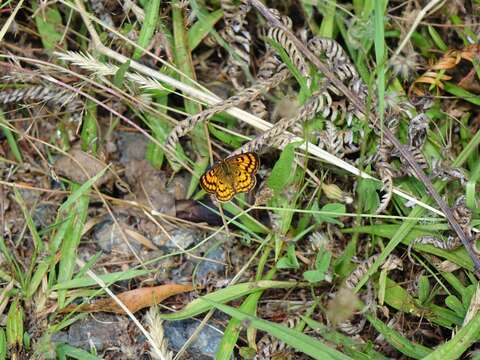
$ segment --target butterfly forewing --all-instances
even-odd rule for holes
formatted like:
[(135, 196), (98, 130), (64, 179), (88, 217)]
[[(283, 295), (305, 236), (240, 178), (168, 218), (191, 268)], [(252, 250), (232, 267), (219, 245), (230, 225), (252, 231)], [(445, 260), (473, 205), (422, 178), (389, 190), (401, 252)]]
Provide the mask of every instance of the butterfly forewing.
[(207, 192), (211, 193), (215, 193), (217, 189), (218, 177), (216, 173), (216, 169), (212, 168), (202, 175), (200, 179), (200, 183), (203, 189)]

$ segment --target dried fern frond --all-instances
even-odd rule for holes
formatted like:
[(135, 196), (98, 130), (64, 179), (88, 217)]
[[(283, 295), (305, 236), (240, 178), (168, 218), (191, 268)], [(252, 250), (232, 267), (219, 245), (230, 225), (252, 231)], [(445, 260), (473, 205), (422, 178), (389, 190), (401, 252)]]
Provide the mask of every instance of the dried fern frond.
[(300, 109), (298, 113), (295, 117), (280, 120), (276, 125), (251, 141), (245, 144), (240, 148), (234, 151), (232, 155), (239, 154), (245, 152), (260, 152), (263, 148), (273, 146), (273, 144), (278, 145), (278, 138), (285, 135), (287, 129), (291, 127), (295, 124), (300, 124), (313, 118), (317, 114), (332, 104), (332, 100), (327, 91), (319, 91), (312, 96)]
[(346, 54), (344, 50), (337, 41), (327, 38), (314, 37), (308, 41), (307, 45), (310, 50), (318, 56), (324, 54), (327, 58), (328, 64), (333, 72), (338, 76), (341, 81), (354, 78), (360, 78), (355, 68)]
[[(345, 286), (350, 289), (354, 289), (357, 285), (362, 277), (366, 274), (380, 256), (379, 254), (375, 254), (359, 264), (359, 266), (346, 278), (345, 282)], [(401, 259), (396, 256), (397, 255), (391, 254), (385, 261), (382, 266), (382, 269), (387, 268), (388, 270), (392, 270), (391, 264), (397, 264), (396, 268), (402, 263)]]
[[(257, 353), (252, 360), (260, 360), (283, 359), (291, 359), (295, 352), (295, 351), (287, 346), (285, 342), (281, 341), (270, 335), (266, 334), (258, 341), (257, 346)], [(291, 329), (301, 327), (303, 323), (301, 318), (296, 317), (294, 318), (288, 319), (282, 322), (282, 325), (286, 326)]]
[[(472, 211), (467, 206), (465, 196), (462, 195), (457, 198), (452, 209), (453, 216), (462, 229), (465, 234), (469, 237), (473, 244), (474, 250), (478, 255), (479, 251), (476, 246), (476, 242), (477, 238), (473, 234), (472, 228), (470, 224), (472, 219)], [(453, 250), (463, 245), (457, 235), (448, 236), (446, 241), (434, 236), (422, 236), (411, 241), (408, 247), (408, 257), (413, 261), (410, 256), (412, 247), (418, 244), (425, 245), (431, 245), (437, 248), (445, 250)]]
[(264, 102), (260, 99), (256, 99), (252, 101), (251, 101), (249, 105), (249, 108), (252, 113), (253, 114), (259, 118), (264, 120), (268, 118), (269, 114), (266, 106)]
[(319, 140), (319, 146), (329, 152), (343, 159), (343, 143), (338, 133), (336, 126), (334, 125), (332, 121), (327, 121), (325, 126), (326, 126), (325, 130), (320, 133)]
[(227, 109), (252, 101), (271, 88), (276, 86), (290, 76), (288, 70), (283, 70), (271, 78), (267, 81), (262, 81), (249, 88), (243, 90), (239, 93), (214, 106), (211, 107), (197, 114), (191, 116), (181, 122), (171, 131), (167, 138), (166, 145), (169, 149), (174, 149), (180, 138), (190, 131), (199, 123), (208, 119), (214, 115)]
[[(362, 277), (368, 272), (380, 255), (376, 254), (364, 261), (346, 278), (345, 283), (346, 288), (353, 290), (357, 285)], [(355, 335), (361, 332), (366, 324), (366, 320), (364, 316), (361, 317), (356, 324), (349, 320), (343, 322), (337, 326), (339, 330), (349, 335)], [(395, 255), (390, 254), (380, 268), (385, 271), (390, 271), (396, 269), (402, 269), (403, 267), (402, 260)], [(365, 308), (359, 313), (362, 314), (372, 308), (374, 304), (374, 298), (371, 284), (370, 281), (367, 285), (367, 299)]]
[(423, 113), (416, 116), (410, 120), (408, 128), (408, 141), (410, 146), (420, 150), (423, 146), (426, 140), (429, 118)]
[[(275, 27), (269, 27), (266, 32), (266, 38), (270, 39), (279, 44), (285, 51), (295, 67), (299, 70), (303, 77), (307, 79), (307, 84), (309, 85), (311, 81), (309, 70), (308, 66), (302, 54), (298, 50), (297, 48), (282, 29)], [(283, 23), (287, 28), (292, 29), (292, 20), (287, 16), (281, 14), (275, 9), (269, 9), (273, 15), (277, 17), (279, 21)], [(267, 46), (267, 51), (271, 51), (271, 47)]]
[(237, 90), (244, 88), (241, 84), (240, 78), (242, 74), (242, 68), (251, 66), (252, 41), (251, 36), (248, 30), (248, 24), (245, 17), (250, 10), (250, 5), (247, 1), (243, 0), (237, 6), (232, 0), (221, 0), (220, 4), (224, 12), (224, 18), (225, 27), (219, 33), (222, 38), (228, 43), (229, 53), (227, 69), (227, 73), (232, 83)]
[(377, 214), (384, 212), (388, 206), (391, 200), (393, 193), (393, 176), (394, 171), (391, 164), (390, 159), (390, 154), (392, 147), (385, 144), (383, 144), (379, 149), (378, 153), (379, 157), (378, 161), (375, 164), (377, 171), (382, 182), (382, 187), (381, 191), (383, 192), (379, 206), (375, 212)]

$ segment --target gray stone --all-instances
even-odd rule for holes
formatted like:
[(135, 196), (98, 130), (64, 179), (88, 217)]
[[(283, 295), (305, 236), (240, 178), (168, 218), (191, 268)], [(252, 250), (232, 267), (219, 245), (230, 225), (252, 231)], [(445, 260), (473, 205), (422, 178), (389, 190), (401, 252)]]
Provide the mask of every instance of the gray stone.
[[(218, 349), (223, 333), (207, 323), (199, 333), (197, 337), (188, 348), (189, 358), (198, 360), (209, 359), (213, 359)], [(173, 321), (165, 321), (163, 324), (165, 336), (168, 340), (169, 347), (178, 352), (180, 349), (191, 336), (200, 324), (200, 322), (196, 320), (186, 319), (187, 320)]]
[[(107, 220), (95, 226), (93, 233), (93, 237), (97, 243), (100, 248), (105, 252), (110, 253), (113, 251), (124, 253), (130, 253), (131, 249), (126, 242), (123, 235), (118, 227), (112, 220)], [(131, 246), (135, 251), (139, 251), (141, 249), (141, 245), (136, 241), (125, 234)], [(117, 220), (121, 223), (122, 219), (120, 216)]]

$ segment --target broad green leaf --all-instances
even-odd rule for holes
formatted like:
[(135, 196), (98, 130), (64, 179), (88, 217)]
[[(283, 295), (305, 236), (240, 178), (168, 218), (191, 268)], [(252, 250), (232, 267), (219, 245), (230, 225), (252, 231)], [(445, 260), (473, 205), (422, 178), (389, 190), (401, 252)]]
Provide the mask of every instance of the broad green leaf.
[(293, 178), (294, 160), (294, 156), (295, 148), (298, 147), (299, 143), (289, 143), (283, 150), (279, 158), (275, 164), (269, 177), (267, 181), (267, 186), (277, 193), (281, 191), (291, 182)]
[(92, 100), (88, 99), (86, 103), (86, 110), (84, 114), (82, 125), (81, 138), (82, 142), (81, 147), (84, 152), (91, 151), (91, 153), (96, 154), (97, 150), (98, 139), (97, 112), (97, 108), (96, 104)]
[(23, 343), (24, 323), (23, 325), (24, 314), (23, 309), (20, 304), (18, 300), (14, 300), (10, 305), (6, 320), (6, 338), (8, 347), (12, 348), (16, 347), (21, 349)]
[(445, 300), (445, 305), (446, 303), (447, 307), (454, 311), (459, 317), (464, 317), (465, 315), (465, 310), (462, 303), (457, 297), (453, 295), (449, 295)]
[(294, 244), (290, 244), (287, 249), (287, 251), (286, 255), (278, 260), (277, 264), (277, 268), (282, 269), (297, 269), (299, 268), (299, 264), (295, 253), (295, 246)]
[(36, 13), (35, 20), (36, 25), (41, 38), (42, 43), (45, 49), (50, 51), (54, 49), (56, 45), (60, 43), (63, 39), (64, 35), (62, 20), (62, 16), (56, 6), (50, 6), (45, 9), (38, 9), (37, 2), (32, 2), (32, 6)]
[[(323, 206), (321, 211), (326, 213), (325, 214), (319, 213), (314, 213), (314, 218), (319, 222), (326, 222), (335, 224), (343, 227), (343, 223), (336, 219), (336, 217), (343, 216), (346, 212), (346, 208), (344, 204), (338, 203), (330, 203)], [(316, 208), (318, 209), (318, 205)]]
[(379, 206), (380, 202), (379, 197), (377, 191), (380, 189), (381, 185), (378, 181), (371, 179), (358, 178), (358, 185), (356, 191), (358, 198), (358, 200), (361, 205), (361, 209), (367, 213), (373, 214)]
[(430, 293), (430, 285), (428, 277), (424, 275), (423, 275), (419, 278), (418, 287), (418, 297), (421, 304), (424, 304), (429, 299)]
[(420, 310), (417, 306), (412, 296), (404, 289), (399, 285), (387, 277), (386, 282), (385, 303), (386, 303), (396, 309), (406, 313), (411, 314), (418, 316), (421, 316), (422, 312)]
[(223, 16), (223, 11), (220, 9), (211, 13), (199, 15), (197, 20), (188, 31), (188, 44), (190, 51), (193, 51), (202, 41), (209, 33), (213, 29), (215, 25)]
[(430, 35), (433, 41), (437, 47), (439, 49), (443, 52), (447, 52), (449, 48), (448, 47), (443, 40), (442, 37), (436, 30), (433, 26), (429, 25), (428, 25), (427, 29), (428, 29)]

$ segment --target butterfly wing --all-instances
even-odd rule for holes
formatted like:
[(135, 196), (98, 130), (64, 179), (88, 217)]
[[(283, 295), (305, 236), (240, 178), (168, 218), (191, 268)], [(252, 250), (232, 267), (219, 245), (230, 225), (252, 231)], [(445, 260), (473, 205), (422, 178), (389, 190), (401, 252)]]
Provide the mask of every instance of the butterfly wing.
[(218, 179), (217, 186), (216, 195), (215, 193), (217, 200), (218, 200), (222, 202), (226, 202), (232, 199), (236, 192), (232, 183), (229, 181), (230, 179), (223, 177), (219, 177)]
[(236, 167), (247, 172), (247, 173), (255, 175), (259, 167), (260, 161), (259, 163), (259, 158), (257, 154), (253, 152), (244, 153), (234, 156), (233, 156), (224, 160), (227, 164), (232, 164)]
[(200, 184), (203, 189), (208, 193), (216, 193), (218, 186), (218, 169), (217, 167), (213, 167), (202, 175), (200, 179)]
[(225, 161), (230, 167), (233, 174), (234, 184), (234, 188), (235, 192), (247, 192), (251, 190), (255, 187), (256, 183), (256, 179), (255, 175), (258, 169), (259, 165), (259, 160), (258, 155), (252, 152), (243, 153), (233, 157), (225, 159)]
[(200, 177), (200, 183), (203, 189), (207, 192), (215, 195), (218, 200), (224, 202), (229, 201), (235, 194), (234, 188), (229, 178), (225, 173), (221, 167), (225, 165), (223, 162), (219, 162), (204, 174)]

